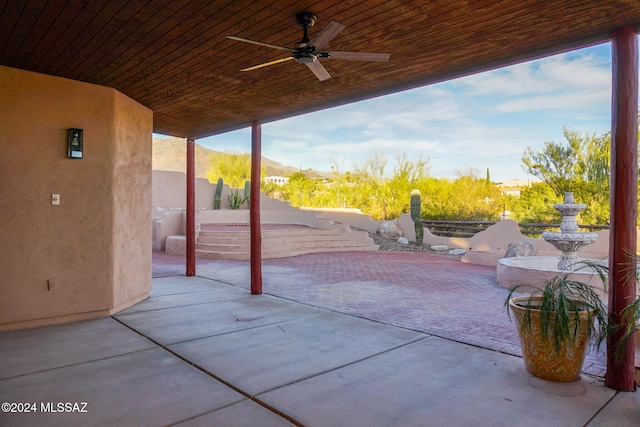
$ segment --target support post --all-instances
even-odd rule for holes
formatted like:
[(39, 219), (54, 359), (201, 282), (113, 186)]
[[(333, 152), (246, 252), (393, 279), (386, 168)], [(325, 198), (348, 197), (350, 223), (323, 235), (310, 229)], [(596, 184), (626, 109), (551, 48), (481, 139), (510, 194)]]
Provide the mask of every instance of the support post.
[(252, 124), (252, 138), (251, 167), (250, 208), (250, 254), (251, 276), (251, 295), (262, 295), (262, 255), (261, 248), (262, 240), (261, 236), (260, 201), (260, 182), (261, 160), (261, 124), (255, 121)]
[(195, 238), (195, 141), (192, 139), (187, 139), (186, 162), (186, 276), (195, 276), (196, 271)]
[[(635, 259), (637, 235), (636, 227), (637, 205), (638, 95), (638, 51), (637, 36), (633, 26), (626, 26), (614, 30), (612, 42), (612, 105), (610, 219), (609, 264), (609, 318), (613, 325), (623, 325), (623, 329), (629, 324), (629, 319), (622, 316), (622, 310), (636, 298), (636, 283), (635, 279), (636, 263)], [(636, 386), (635, 377), (635, 342), (633, 337), (621, 353), (618, 345), (625, 330), (619, 330), (607, 338), (607, 371), (604, 385), (619, 391), (634, 391)]]

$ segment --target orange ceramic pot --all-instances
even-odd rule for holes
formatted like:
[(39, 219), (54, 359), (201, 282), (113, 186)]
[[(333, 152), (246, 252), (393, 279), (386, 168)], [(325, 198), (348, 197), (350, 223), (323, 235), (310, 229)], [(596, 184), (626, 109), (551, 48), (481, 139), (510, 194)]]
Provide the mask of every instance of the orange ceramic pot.
[[(531, 297), (517, 297), (510, 300), (509, 305), (515, 319), (518, 330), (522, 352), (526, 370), (534, 376), (548, 380), (557, 381), (574, 381), (579, 379), (584, 361), (588, 348), (590, 338), (589, 331), (589, 321), (593, 322), (593, 318), (589, 319), (590, 314), (587, 310), (579, 312), (580, 324), (575, 340), (567, 342), (557, 353), (554, 347), (552, 331), (548, 333), (549, 341), (542, 339), (540, 328), (540, 309), (531, 308), (531, 330), (523, 330), (522, 325), (524, 314), (528, 309), (520, 305), (529, 303)], [(541, 297), (533, 297), (530, 304), (534, 306), (540, 306)], [(573, 316), (571, 329), (575, 323), (575, 315)], [(553, 316), (549, 324), (553, 325), (554, 320)]]

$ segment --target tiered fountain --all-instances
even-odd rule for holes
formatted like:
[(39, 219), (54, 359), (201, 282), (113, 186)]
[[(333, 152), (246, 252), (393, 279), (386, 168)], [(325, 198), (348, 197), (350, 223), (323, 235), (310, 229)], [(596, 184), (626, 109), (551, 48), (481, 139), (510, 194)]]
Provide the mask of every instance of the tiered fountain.
[[(581, 260), (578, 256), (578, 251), (585, 246), (594, 243), (598, 237), (597, 233), (589, 232), (580, 232), (577, 222), (577, 217), (580, 212), (585, 209), (587, 205), (574, 203), (574, 197), (572, 192), (566, 192), (563, 204), (554, 204), (554, 208), (562, 214), (562, 221), (560, 225), (560, 232), (546, 232), (542, 234), (543, 239), (561, 251), (561, 256), (525, 256), (498, 259), (497, 270), (497, 283), (504, 287), (511, 288), (517, 285), (530, 285), (544, 288), (546, 281), (559, 274), (566, 274), (571, 275), (573, 279), (592, 284), (598, 288), (602, 289), (600, 277), (596, 272), (581, 265)], [(602, 260), (588, 260), (592, 262), (598, 262)]]
[(542, 238), (553, 245), (560, 250), (562, 254), (558, 263), (558, 270), (571, 270), (571, 267), (578, 261), (577, 252), (584, 246), (592, 243), (596, 241), (598, 237), (597, 233), (589, 232), (580, 232), (577, 222), (577, 216), (587, 205), (574, 203), (574, 197), (573, 192), (565, 192), (564, 204), (555, 204), (554, 207), (562, 216), (562, 221), (560, 225), (560, 232), (543, 232)]

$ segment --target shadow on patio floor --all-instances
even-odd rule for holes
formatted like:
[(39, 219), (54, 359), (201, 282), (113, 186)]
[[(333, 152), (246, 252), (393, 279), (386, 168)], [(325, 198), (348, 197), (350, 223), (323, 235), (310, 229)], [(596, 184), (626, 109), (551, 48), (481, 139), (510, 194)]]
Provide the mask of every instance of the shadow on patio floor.
[[(171, 276), (154, 278), (150, 298), (110, 318), (0, 334), (0, 401), (14, 402), (16, 411), (30, 405), (31, 413), (0, 412), (0, 425), (21, 426), (91, 425), (278, 426), (450, 426), (489, 425), (636, 426), (640, 424), (640, 399), (637, 393), (618, 393), (604, 387), (602, 379), (586, 375), (574, 383), (552, 383), (528, 376), (519, 357), (507, 354), (513, 328), (501, 306), (506, 291), (492, 282), (493, 268), (467, 266), (451, 259), (418, 254), (346, 253), (313, 255), (264, 261), (265, 295), (253, 296), (248, 293), (249, 266), (247, 262), (207, 261), (198, 265), (198, 277), (181, 277), (182, 257), (155, 256), (154, 274)], [(472, 337), (490, 342), (502, 351), (494, 351), (487, 345), (460, 343)], [(465, 325), (475, 311), (488, 311), (473, 326)], [(450, 300), (466, 309), (450, 308)]]

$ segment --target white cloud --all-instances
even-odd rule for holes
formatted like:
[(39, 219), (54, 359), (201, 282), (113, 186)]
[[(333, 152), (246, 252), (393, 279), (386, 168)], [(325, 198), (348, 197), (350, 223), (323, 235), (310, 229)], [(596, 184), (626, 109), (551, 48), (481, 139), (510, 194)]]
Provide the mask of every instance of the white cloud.
[(542, 110), (563, 110), (581, 108), (590, 108), (590, 106), (604, 103), (605, 105), (611, 102), (611, 90), (593, 91), (594, 90), (559, 94), (550, 94), (538, 96), (522, 97), (501, 102), (496, 105), (492, 110), (499, 113), (503, 113)]
[(512, 96), (532, 94), (551, 93), (558, 91), (583, 90), (589, 91), (606, 89), (610, 88), (611, 73), (609, 61), (597, 56), (589, 54), (578, 56), (574, 53), (567, 53), (519, 64), (493, 71), (478, 74), (457, 80), (454, 84), (460, 88), (467, 89), (467, 94), (476, 95)]

